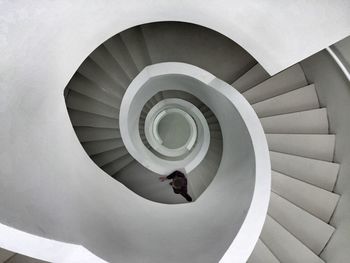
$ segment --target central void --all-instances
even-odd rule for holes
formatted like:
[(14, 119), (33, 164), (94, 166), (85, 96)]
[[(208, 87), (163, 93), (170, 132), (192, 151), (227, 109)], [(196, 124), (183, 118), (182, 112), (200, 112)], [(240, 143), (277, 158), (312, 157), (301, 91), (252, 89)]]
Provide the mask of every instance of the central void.
[(185, 116), (189, 116), (190, 115), (183, 111), (180, 112), (162, 111), (157, 117), (159, 116), (159, 121), (156, 129), (162, 144), (167, 148), (172, 149), (176, 149), (184, 146), (189, 139), (191, 135), (191, 129), (190, 124)]

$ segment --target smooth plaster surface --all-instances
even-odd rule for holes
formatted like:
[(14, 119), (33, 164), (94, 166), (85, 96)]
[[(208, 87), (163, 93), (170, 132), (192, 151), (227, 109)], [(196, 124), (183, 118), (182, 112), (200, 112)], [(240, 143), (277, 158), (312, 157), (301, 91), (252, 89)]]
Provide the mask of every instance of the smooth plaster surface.
[(101, 43), (113, 35), (125, 29), (135, 25), (158, 21), (182, 21), (202, 25), (222, 33), (236, 42), (245, 49), (272, 75), (336, 42), (350, 34), (350, 2), (345, 0), (326, 1), (305, 1), (301, 0), (291, 1), (256, 0), (252, 1), (224, 0), (203, 2), (199, 0), (187, 1), (170, 0), (166, 1), (149, 0), (145, 1), (130, 0), (76, 1), (4, 1), (0, 1), (1, 19), (0, 43), (1, 57), (6, 61), (15, 55), (21, 57), (26, 55), (26, 50), (35, 50), (46, 57), (50, 54), (52, 66), (58, 63), (68, 63), (75, 69), (82, 59)]

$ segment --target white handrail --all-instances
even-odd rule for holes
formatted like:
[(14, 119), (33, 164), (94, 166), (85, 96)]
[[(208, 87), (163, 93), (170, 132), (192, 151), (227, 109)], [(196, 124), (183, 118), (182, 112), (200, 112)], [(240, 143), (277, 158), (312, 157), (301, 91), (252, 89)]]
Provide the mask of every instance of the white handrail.
[(341, 69), (345, 76), (348, 81), (350, 82), (350, 73), (347, 68), (337, 54), (334, 52), (332, 47), (327, 47), (326, 49), (330, 55), (334, 60), (339, 67)]

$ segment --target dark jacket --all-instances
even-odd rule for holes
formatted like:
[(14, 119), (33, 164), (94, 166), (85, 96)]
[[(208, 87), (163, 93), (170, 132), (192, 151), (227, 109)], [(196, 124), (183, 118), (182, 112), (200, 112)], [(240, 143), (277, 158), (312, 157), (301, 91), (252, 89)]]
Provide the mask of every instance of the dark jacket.
[(181, 194), (187, 201), (191, 202), (192, 200), (191, 196), (188, 195), (187, 190), (187, 179), (183, 173), (179, 171), (176, 171), (167, 176), (167, 179), (173, 179), (173, 181), (175, 180), (180, 181), (181, 187), (182, 188), (175, 188), (173, 185), (173, 190), (175, 194)]

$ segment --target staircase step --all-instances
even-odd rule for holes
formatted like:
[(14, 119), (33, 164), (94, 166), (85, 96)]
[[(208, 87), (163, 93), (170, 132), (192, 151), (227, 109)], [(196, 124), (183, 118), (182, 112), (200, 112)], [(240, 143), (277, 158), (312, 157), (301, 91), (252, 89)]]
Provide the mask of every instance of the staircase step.
[(269, 117), (260, 118), (261, 123), (264, 129), (265, 133), (274, 133), (297, 134), (328, 134), (328, 124), (327, 111), (326, 107), (321, 109), (317, 109), (286, 114), (273, 116)]
[(206, 157), (204, 158), (203, 162), (192, 171), (188, 174), (188, 179), (192, 187), (192, 190), (194, 194), (195, 199), (197, 199), (209, 185), (215, 176), (220, 163), (220, 160), (217, 158), (213, 159), (213, 156), (217, 154), (214, 153), (209, 151)]
[(322, 160), (331, 162), (333, 160), (335, 143), (335, 135), (323, 134), (266, 134), (268, 145), (270, 150), (283, 153), (296, 155), (304, 157)]
[(201, 104), (201, 106), (197, 108), (203, 113), (204, 114), (210, 111), (210, 110), (205, 104)]
[(140, 114), (140, 119), (142, 116), (142, 119), (146, 119), (148, 111), (142, 110)]
[(213, 117), (211, 116), (215, 116), (216, 117), (212, 111), (210, 109), (208, 112), (207, 110), (204, 114), (203, 112), (203, 116), (207, 119)]
[(215, 116), (213, 112), (212, 112), (210, 108), (209, 108), (204, 104), (203, 104), (198, 108), (206, 119), (211, 117), (214, 116)]
[(127, 154), (123, 156), (116, 160), (101, 167), (104, 171), (110, 175), (115, 178), (117, 175), (116, 173), (129, 164), (134, 160), (130, 154)]
[(155, 97), (154, 95), (149, 101), (152, 105), (152, 107), (158, 103), (158, 101)]
[(144, 104), (145, 109), (147, 109), (147, 112), (151, 110), (152, 109), (154, 105), (152, 101), (148, 100), (150, 101), (146, 102), (145, 106)]
[(269, 207), (268, 214), (288, 231), (305, 245), (309, 248), (317, 255), (319, 255), (325, 246), (332, 235), (335, 229), (331, 226), (314, 216), (302, 209), (296, 206), (287, 200), (283, 198), (272, 192), (271, 194)]
[(159, 175), (152, 172), (144, 167), (139, 163), (135, 161), (133, 161), (118, 172), (115, 178), (122, 183), (131, 190), (143, 197), (149, 200), (169, 204), (174, 204), (183, 203), (187, 201), (180, 195), (174, 194), (172, 188), (169, 184), (170, 181), (162, 182), (158, 180)]
[(82, 127), (74, 127), (76, 133), (78, 138), (79, 138), (80, 142), (94, 141), (101, 140), (114, 139), (121, 138), (120, 134), (119, 129), (102, 128)]
[(141, 71), (147, 66), (151, 64), (151, 60), (148, 52), (146, 44), (141, 27), (137, 26), (132, 29), (129, 29), (126, 31), (121, 32), (120, 35), (134, 62), (139, 71)]
[(313, 159), (292, 155), (270, 151), (271, 165), (273, 170), (284, 174), (289, 176), (311, 184), (329, 191), (332, 191), (334, 187), (339, 169), (339, 164), (335, 163), (329, 162)]
[(276, 258), (265, 244), (259, 239), (254, 249), (247, 262), (248, 263), (280, 263), (280, 261)]
[(8, 260), (16, 254), (12, 252), (4, 249), (2, 248), (0, 248), (0, 262), (4, 262), (4, 263), (8, 261), (6, 260)]
[(267, 215), (265, 223), (260, 237), (264, 243), (279, 260), (284, 263), (324, 263), (324, 261), (315, 254), (307, 247), (272, 218)]
[(115, 149), (101, 153), (94, 155), (90, 156), (97, 165), (101, 167), (102, 166), (104, 165), (120, 158), (128, 153), (127, 149), (125, 147), (121, 147), (116, 149)]
[(221, 130), (214, 130), (210, 131), (210, 140), (216, 139), (217, 140), (222, 140), (222, 135)]
[(285, 175), (275, 171), (272, 171), (272, 191), (315, 216), (327, 223), (328, 223), (331, 217), (339, 199), (339, 195), (333, 193), (312, 185), (304, 182)]
[(115, 108), (119, 108), (121, 102), (120, 98), (113, 96), (110, 94), (99, 88), (98, 86), (82, 75), (78, 73), (76, 73), (72, 79), (70, 81), (68, 85), (68, 88), (86, 96), (90, 98), (98, 101), (102, 103)]
[(218, 123), (218, 121), (215, 115), (214, 115), (207, 117), (206, 120), (208, 124), (214, 124)]
[(168, 91), (163, 91), (163, 97), (164, 99), (171, 98), (175, 98), (182, 99), (191, 103), (198, 108), (202, 106), (203, 104), (200, 100), (193, 95), (189, 93), (183, 91), (173, 90), (166, 90)]
[(214, 31), (199, 27), (193, 24), (177, 23), (156, 23), (148, 24), (142, 26), (148, 49), (153, 63), (176, 61), (195, 65), (206, 70), (224, 81), (231, 83), (257, 63), (248, 53), (223, 35), (218, 35)]
[(119, 139), (111, 139), (94, 141), (86, 142), (82, 142), (82, 145), (86, 152), (90, 155), (92, 155), (100, 153), (124, 146), (124, 144), (121, 138)]
[(161, 92), (158, 92), (158, 93), (154, 95), (154, 97), (157, 103), (162, 100), (163, 100), (163, 98)]
[(253, 67), (238, 79), (231, 85), (237, 90), (242, 93), (264, 81), (271, 77), (270, 76), (263, 68), (260, 64), (257, 64)]
[(89, 127), (106, 128), (115, 128), (113, 129), (119, 128), (119, 123), (117, 119), (106, 117), (103, 116), (90, 113), (71, 109), (68, 109), (69, 116), (74, 127), (75, 126), (85, 126)]
[(297, 64), (275, 75), (261, 83), (243, 93), (243, 96), (252, 104), (265, 100), (272, 97), (277, 96), (295, 89), (303, 87), (307, 85), (307, 82), (303, 71), (300, 65)]
[(111, 94), (121, 99), (124, 93), (124, 89), (109, 76), (97, 63), (92, 60), (92, 58), (88, 57), (81, 65), (78, 70), (79, 73), (94, 83), (107, 93)]
[(220, 122), (215, 122), (217, 123), (212, 123), (208, 124), (210, 131), (221, 131), (221, 127), (219, 123)]
[(99, 115), (116, 119), (117, 117), (118, 119), (119, 109), (115, 108), (112, 107), (95, 100), (91, 98), (71, 90), (68, 95), (66, 99), (66, 104), (69, 109), (77, 110), (90, 113)]
[(131, 81), (127, 74), (126, 74), (122, 68), (109, 52), (104, 45), (101, 45), (90, 54), (90, 58), (116, 83), (120, 88), (125, 89), (128, 87)]
[(202, 193), (209, 185), (212, 181), (215, 176), (220, 165), (222, 154), (222, 141), (215, 140), (211, 140), (209, 148), (207, 153), (202, 162), (192, 171), (188, 175), (188, 181), (194, 198), (197, 199)]
[(257, 103), (252, 105), (253, 108), (256, 112), (259, 117), (264, 117), (290, 113), (315, 109), (319, 108), (319, 103), (316, 91), (313, 84), (308, 86), (291, 91), (286, 93)]
[(129, 52), (121, 38), (119, 34), (107, 40), (104, 44), (103, 44), (109, 52), (121, 67), (125, 71), (128, 76), (130, 80), (132, 80), (137, 76), (138, 72), (138, 70)]
[[(152, 193), (146, 191), (146, 189), (151, 190), (155, 190), (155, 188), (159, 188), (160, 182), (157, 176), (151, 171), (147, 169), (136, 161), (130, 164), (119, 171), (116, 179), (132, 190), (136, 192), (140, 193), (141, 196), (147, 195), (152, 195)], [(142, 174), (142, 176), (139, 175)]]

